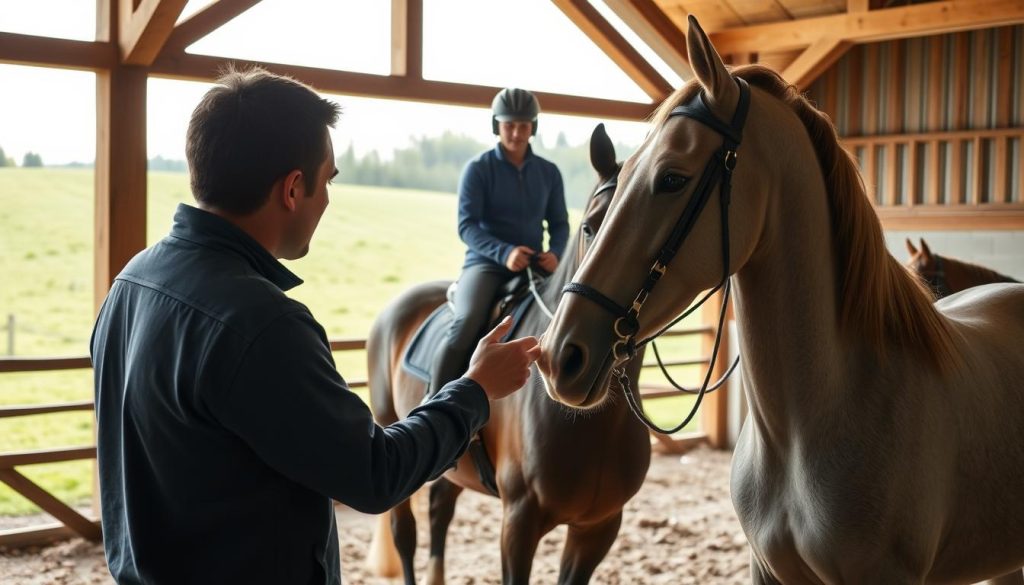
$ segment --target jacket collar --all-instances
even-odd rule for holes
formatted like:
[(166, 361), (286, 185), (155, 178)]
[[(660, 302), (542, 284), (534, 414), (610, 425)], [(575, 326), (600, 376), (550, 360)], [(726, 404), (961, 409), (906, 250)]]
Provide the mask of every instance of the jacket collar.
[(202, 246), (239, 255), (256, 271), (284, 291), (290, 290), (304, 281), (289, 270), (275, 258), (260, 244), (244, 231), (229, 221), (217, 215), (186, 204), (179, 204), (176, 210), (170, 236), (189, 241)]

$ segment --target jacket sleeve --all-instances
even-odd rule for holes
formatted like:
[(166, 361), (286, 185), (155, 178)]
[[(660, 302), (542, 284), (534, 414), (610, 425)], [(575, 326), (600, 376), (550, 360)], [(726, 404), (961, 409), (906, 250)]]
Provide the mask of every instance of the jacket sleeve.
[(397, 505), (425, 483), (448, 469), (467, 448), (470, 440), (489, 418), (489, 403), (480, 385), (463, 377), (445, 386), (431, 401), (414, 409), (405, 419), (383, 428), (375, 423), (364, 401), (349, 389), (336, 369), (324, 331), (308, 312), (298, 311), (276, 318), (250, 345), (243, 356), (231, 387), (211, 409), (226, 427), (248, 445), (268, 466), (306, 487), (366, 513), (380, 513)]
[(567, 244), (569, 235), (569, 224), (562, 177), (557, 167), (552, 164), (553, 180), (553, 187), (549, 197), (545, 216), (549, 238), (549, 249), (561, 260)]
[(481, 170), (481, 165), (471, 161), (465, 168), (459, 183), (458, 224), (458, 234), (470, 249), (490, 259), (498, 264), (503, 265), (514, 246), (486, 232), (481, 226), (487, 189), (487, 182)]

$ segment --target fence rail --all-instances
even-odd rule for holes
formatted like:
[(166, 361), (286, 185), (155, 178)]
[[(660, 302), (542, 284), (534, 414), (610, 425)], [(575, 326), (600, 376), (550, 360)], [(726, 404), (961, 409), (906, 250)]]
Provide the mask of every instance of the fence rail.
[[(101, 539), (98, 520), (84, 516), (15, 470), (17, 466), (95, 459), (97, 450), (93, 445), (26, 451), (0, 453), (0, 480), (45, 511), (61, 521), (61, 525), (51, 524), (0, 531), (0, 546), (27, 546), (77, 535), (93, 540)], [(0, 373), (60, 371), (91, 368), (91, 360), (86, 356), (42, 357), (20, 358), (0, 357)], [(0, 419), (74, 411), (93, 411), (93, 400), (64, 403), (0, 406)], [(677, 437), (655, 437), (660, 448), (664, 450), (678, 450), (687, 449), (707, 438), (702, 432), (681, 434)], [(366, 339), (347, 338), (330, 340), (331, 351), (364, 351), (366, 346)], [(711, 325), (670, 330), (665, 337), (710, 336), (715, 332)], [(641, 385), (641, 395), (646, 399), (651, 400), (680, 394), (676, 390), (668, 391), (667, 386)], [(666, 367), (706, 365), (710, 359), (706, 357), (665, 361)], [(349, 388), (366, 388), (367, 380), (348, 381)], [(644, 368), (658, 367), (656, 362), (648, 361), (643, 364)]]
[(850, 137), (841, 140), (858, 162), (868, 193), (886, 227), (892, 229), (963, 229), (992, 228), (1022, 229), (1024, 222), (1024, 128), (1003, 128), (998, 129)]

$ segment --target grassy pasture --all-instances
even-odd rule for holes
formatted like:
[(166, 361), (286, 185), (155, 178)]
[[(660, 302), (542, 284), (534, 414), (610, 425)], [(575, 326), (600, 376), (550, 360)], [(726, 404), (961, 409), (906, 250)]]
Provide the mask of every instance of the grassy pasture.
[[(306, 282), (289, 293), (307, 305), (332, 337), (365, 337), (375, 315), (402, 290), (421, 281), (457, 278), (464, 249), (456, 234), (456, 199), (451, 194), (358, 186), (336, 185), (331, 190), (332, 201), (322, 220), (307, 257), (287, 265)], [(94, 316), (93, 284), (93, 174), (89, 169), (48, 169), (0, 168), (0, 354), (23, 356), (86, 355)], [(82, 412), (0, 419), (0, 453), (93, 444), (93, 414)], [(92, 399), (91, 370), (78, 371), (0, 374), (0, 405), (39, 404)], [(191, 203), (186, 174), (151, 172), (149, 178), (147, 241), (152, 244), (167, 233), (177, 203)], [(88, 501), (92, 492), (92, 461), (26, 466), (18, 470), (69, 503)], [(684, 396), (650, 402), (654, 419), (665, 426), (681, 419), (693, 400)], [(336, 353), (339, 370), (350, 380), (365, 379), (365, 356), (360, 352)], [(33, 513), (36, 507), (0, 483), (0, 515)], [(666, 360), (699, 353), (697, 338), (666, 340), (661, 347)], [(693, 383), (699, 374), (696, 368), (673, 368), (682, 381)], [(658, 380), (657, 369), (645, 372), (645, 379)], [(8, 316), (14, 316), (13, 336), (8, 330)]]

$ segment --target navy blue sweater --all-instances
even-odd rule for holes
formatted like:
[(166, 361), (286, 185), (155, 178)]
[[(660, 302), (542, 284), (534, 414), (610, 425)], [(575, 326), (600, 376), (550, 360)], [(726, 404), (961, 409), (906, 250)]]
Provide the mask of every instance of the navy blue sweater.
[(178, 207), (171, 235), (134, 258), (115, 281), (96, 321), (91, 347), (95, 374), (98, 457), (104, 539), (109, 568), (118, 583), (248, 583), (341, 583), (339, 553), (332, 498), (361, 511), (379, 514), (405, 499), (424, 482), (439, 475), (455, 461), (490, 414), (484, 391), (469, 379), (456, 380), (402, 421), (385, 428), (375, 425), (368, 409), (337, 372), (324, 330), (305, 307), (282, 292), (302, 282), (244, 232), (218, 216), (184, 205)]
[(545, 221), (549, 236), (549, 250), (561, 259), (569, 236), (569, 226), (561, 174), (554, 164), (536, 155), (529, 148), (520, 169), (506, 159), (500, 143), (493, 149), (483, 153), (468, 163), (461, 177), (459, 187), (458, 231), (467, 248), (463, 267), (489, 262), (503, 265), (514, 246), (525, 245), (538, 252), (542, 251)]

